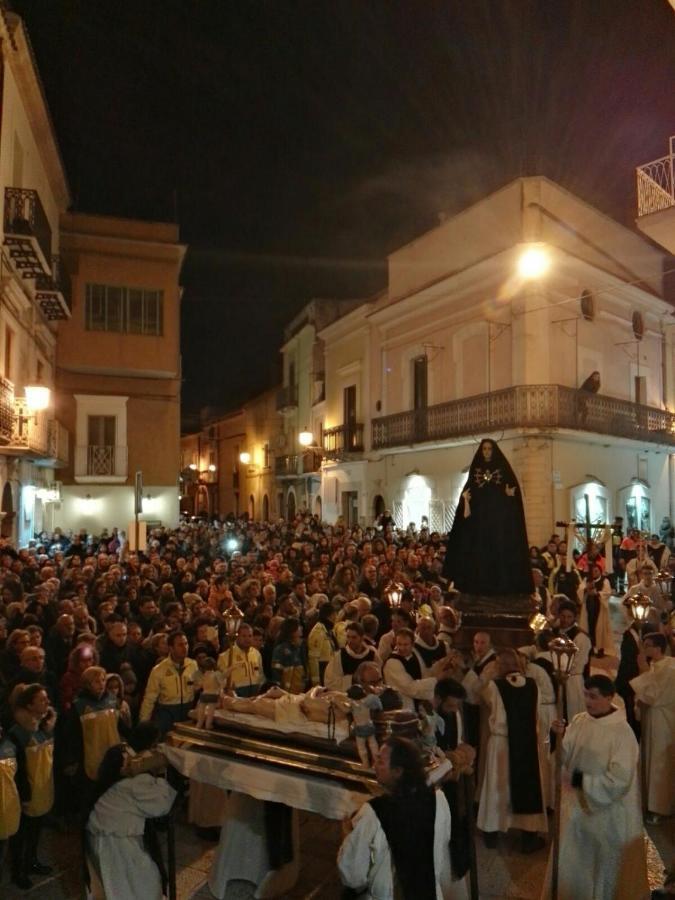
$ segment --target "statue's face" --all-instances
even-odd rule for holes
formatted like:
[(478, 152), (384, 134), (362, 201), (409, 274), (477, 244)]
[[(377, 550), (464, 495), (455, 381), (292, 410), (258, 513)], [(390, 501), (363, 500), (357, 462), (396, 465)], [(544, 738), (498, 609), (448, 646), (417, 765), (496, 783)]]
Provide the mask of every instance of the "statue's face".
[(493, 454), (493, 447), (491, 441), (486, 441), (482, 444), (481, 448), (483, 460), (487, 463), (491, 461)]

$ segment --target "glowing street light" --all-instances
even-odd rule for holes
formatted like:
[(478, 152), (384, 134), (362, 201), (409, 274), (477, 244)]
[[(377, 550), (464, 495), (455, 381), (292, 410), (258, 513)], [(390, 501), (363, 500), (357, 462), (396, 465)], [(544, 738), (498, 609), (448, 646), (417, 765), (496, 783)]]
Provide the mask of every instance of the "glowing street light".
[(244, 465), (248, 465), (251, 460), (251, 454), (247, 451), (242, 451), (239, 455), (240, 462)]
[(51, 393), (49, 388), (41, 384), (25, 385), (25, 393), (26, 405), (31, 412), (35, 412), (44, 410), (49, 406)]
[(523, 278), (527, 280), (534, 280), (542, 277), (548, 270), (550, 266), (550, 257), (543, 245), (531, 244), (524, 250), (519, 258), (517, 266), (518, 274)]
[(300, 445), (306, 448), (310, 447), (314, 442), (314, 438), (313, 433), (306, 428), (298, 434), (298, 440)]

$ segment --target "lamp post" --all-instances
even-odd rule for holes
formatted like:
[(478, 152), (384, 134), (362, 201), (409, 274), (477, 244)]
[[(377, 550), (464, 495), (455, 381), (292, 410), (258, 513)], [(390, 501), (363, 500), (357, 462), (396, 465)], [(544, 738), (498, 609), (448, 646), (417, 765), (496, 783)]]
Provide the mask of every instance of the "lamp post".
[[(549, 643), (548, 648), (550, 653), (557, 685), (556, 710), (558, 721), (562, 721), (563, 717), (565, 687), (572, 669), (573, 661), (578, 649), (575, 643), (568, 638), (559, 635)], [(558, 894), (560, 843), (560, 827), (562, 784), (562, 736), (557, 734), (555, 766), (555, 794), (551, 891), (551, 900), (557, 900)]]
[(398, 582), (390, 581), (384, 591), (384, 594), (387, 599), (391, 609), (398, 609), (400, 606), (404, 591), (404, 585)]

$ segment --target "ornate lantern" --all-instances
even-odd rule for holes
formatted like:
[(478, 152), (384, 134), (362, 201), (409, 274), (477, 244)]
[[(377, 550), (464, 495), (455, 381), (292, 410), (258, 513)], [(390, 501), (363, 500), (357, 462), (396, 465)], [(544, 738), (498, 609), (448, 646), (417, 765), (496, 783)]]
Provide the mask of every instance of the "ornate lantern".
[(565, 681), (569, 677), (575, 655), (578, 651), (578, 648), (572, 640), (563, 636), (558, 636), (549, 643), (548, 648), (550, 652), (556, 678), (561, 681)]
[(535, 612), (530, 619), (528, 623), (534, 634), (534, 637), (537, 638), (541, 632), (545, 630), (549, 625), (547, 618), (541, 612)]
[(391, 608), (395, 609), (399, 608), (404, 592), (404, 585), (398, 582), (391, 581), (384, 590), (384, 594), (388, 601)]
[(237, 635), (244, 617), (240, 609), (235, 605), (226, 610), (223, 616), (227, 638), (231, 641), (235, 639)]
[(670, 571), (663, 570), (658, 573), (655, 579), (656, 582), (663, 595), (665, 600), (669, 601), (671, 597), (671, 588), (673, 577)]
[(628, 597), (624, 600), (624, 604), (627, 608), (635, 621), (640, 625), (645, 623), (648, 617), (653, 604), (649, 596), (643, 593), (638, 593)]

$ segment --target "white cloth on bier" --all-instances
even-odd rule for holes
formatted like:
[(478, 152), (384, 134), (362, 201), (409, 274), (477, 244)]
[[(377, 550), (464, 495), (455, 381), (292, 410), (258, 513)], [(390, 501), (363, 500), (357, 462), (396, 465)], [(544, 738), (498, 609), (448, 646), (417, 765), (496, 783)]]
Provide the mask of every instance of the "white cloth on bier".
[(228, 790), (238, 791), (258, 799), (284, 803), (291, 807), (321, 814), (327, 818), (340, 820), (353, 814), (368, 797), (365, 793), (351, 790), (336, 782), (310, 775), (305, 772), (296, 774), (267, 766), (255, 765), (188, 749), (163, 745), (163, 751), (170, 763), (182, 774), (192, 779)]
[[(240, 723), (256, 728), (274, 731), (284, 734), (301, 733), (315, 737), (328, 738), (328, 726), (323, 723), (311, 721), (303, 714), (297, 705), (291, 707), (276, 700), (277, 720), (273, 720), (248, 713), (233, 712), (223, 709), (216, 710), (214, 720), (226, 723)], [(338, 744), (349, 737), (349, 724), (343, 720), (338, 720), (335, 725), (334, 739)], [(190, 718), (196, 718), (196, 712), (193, 716), (191, 711)]]

